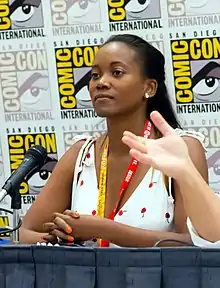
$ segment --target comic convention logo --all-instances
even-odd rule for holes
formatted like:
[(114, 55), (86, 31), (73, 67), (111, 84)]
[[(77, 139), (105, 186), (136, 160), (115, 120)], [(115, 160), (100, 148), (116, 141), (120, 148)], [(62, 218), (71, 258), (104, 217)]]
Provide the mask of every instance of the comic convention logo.
[(220, 24), (220, 5), (215, 5), (217, 4), (216, 0), (167, 0), (167, 6), (169, 21), (168, 19), (169, 27), (171, 28), (191, 26), (218, 25)]
[(102, 11), (103, 0), (50, 0), (50, 4), (52, 17), (53, 33), (54, 36), (61, 36), (87, 34), (91, 34), (103, 32), (103, 23), (101, 11)]
[(164, 54), (164, 34), (160, 32), (158, 33), (146, 33), (145, 35), (141, 35), (141, 37), (154, 47), (158, 50), (163, 54)]
[(52, 119), (52, 109), (49, 85), (48, 65), (47, 60), (47, 54), (45, 48), (41, 44), (29, 45), (28, 49), (20, 44), (19, 48), (15, 50), (11, 47), (5, 46), (1, 50), (5, 52), (0, 52), (0, 89), (6, 122), (45, 120)]
[(2, 152), (1, 141), (0, 143), (0, 187), (2, 187), (4, 183), (5, 179), (4, 178), (4, 170), (3, 157)]
[[(60, 101), (61, 115), (62, 119), (90, 118), (98, 117), (94, 111), (92, 103), (90, 97), (88, 88), (90, 77), (91, 72), (91, 68), (95, 55), (99, 49), (99, 45), (97, 44), (97, 40), (94, 40), (95, 45), (85, 46), (81, 46), (79, 41), (75, 42), (79, 44), (79, 46), (69, 47), (69, 43), (65, 41), (65, 47), (60, 48), (55, 48), (55, 52), (57, 72), (57, 79)], [(99, 43), (103, 43), (104, 41), (102, 38)], [(58, 43), (54, 43), (56, 47)]]
[[(7, 129), (10, 163), (11, 173), (16, 170), (23, 160), (25, 154), (30, 147), (34, 145), (40, 145), (44, 147), (47, 151), (48, 155), (46, 160), (44, 164), (41, 168), (39, 172), (35, 173), (28, 181), (24, 181), (20, 186), (20, 193), (22, 196), (22, 201), (23, 205), (31, 205), (34, 201), (46, 183), (50, 176), (57, 162), (57, 150), (56, 139), (54, 131), (54, 127), (38, 127), (37, 129), (33, 128), (28, 128), (28, 133), (22, 134), (20, 129), (15, 133), (15, 129)], [(39, 131), (45, 131), (37, 133), (36, 130)]]
[(1, 233), (2, 232), (4, 231), (1, 231), (9, 228), (11, 228), (9, 222), (9, 217), (4, 211), (5, 215), (2, 215), (2, 211), (0, 214), (1, 215), (3, 216), (0, 216), (0, 231), (0, 237), (10, 237), (10, 233), (2, 234)]
[[(0, 186), (1, 188), (4, 184), (5, 180), (4, 165), (3, 152), (2, 154), (1, 140), (0, 143)], [(1, 207), (2, 203), (3, 205), (8, 204), (8, 197), (6, 197), (1, 201), (0, 206)]]
[(120, 31), (127, 31), (149, 29), (153, 29), (162, 28), (161, 15), (160, 0), (107, 0), (108, 8), (109, 28), (111, 32)]
[(177, 109), (177, 113), (195, 113), (216, 112), (220, 111), (220, 37), (214, 37), (212, 38), (190, 39), (172, 40), (171, 43), (172, 57), (174, 81)]
[(42, 5), (41, 0), (0, 0), (0, 40), (19, 39), (40, 37), (44, 37), (44, 29)]
[[(207, 150), (207, 160), (209, 176), (209, 185), (215, 192), (216, 193), (220, 195), (220, 126), (216, 126), (212, 122), (213, 126), (205, 126), (208, 124), (206, 120), (202, 120), (203, 126), (198, 127), (198, 126), (193, 127), (189, 127), (188, 130), (193, 130), (201, 133), (205, 136), (204, 145)], [(214, 122), (219, 122), (219, 120)]]
[(97, 138), (106, 133), (107, 128), (105, 119), (96, 119), (98, 120), (94, 120), (89, 123), (85, 124), (84, 126), (77, 124), (75, 124), (63, 125), (62, 130), (63, 128), (63, 134), (65, 150), (67, 150), (75, 143), (76, 139), (76, 137), (85, 136), (91, 136), (95, 138)]

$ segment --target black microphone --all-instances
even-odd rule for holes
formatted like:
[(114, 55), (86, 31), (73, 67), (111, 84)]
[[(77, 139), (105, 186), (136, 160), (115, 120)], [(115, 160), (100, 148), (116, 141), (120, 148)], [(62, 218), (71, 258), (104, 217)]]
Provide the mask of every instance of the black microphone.
[(26, 181), (38, 171), (40, 170), (40, 169), (43, 165), (44, 164), (47, 157), (47, 152), (42, 146), (38, 145), (34, 146), (32, 146), (26, 153), (22, 162), (19, 166), (11, 175), (6, 181), (2, 188), (0, 192), (0, 202), (8, 195), (12, 196), (14, 190), (19, 188), (20, 184), (24, 181), (24, 178), (26, 178)]

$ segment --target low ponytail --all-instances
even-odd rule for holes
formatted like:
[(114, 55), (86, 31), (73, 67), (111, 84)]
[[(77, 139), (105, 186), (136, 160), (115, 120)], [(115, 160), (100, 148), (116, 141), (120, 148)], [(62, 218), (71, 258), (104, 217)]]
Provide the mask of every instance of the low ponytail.
[(169, 124), (172, 128), (181, 128), (181, 126), (177, 119), (171, 102), (168, 95), (167, 88), (164, 82), (165, 81), (162, 81), (158, 83), (157, 91), (156, 94), (152, 97), (148, 99), (146, 112), (148, 120), (149, 118), (151, 113), (156, 110), (160, 113)]

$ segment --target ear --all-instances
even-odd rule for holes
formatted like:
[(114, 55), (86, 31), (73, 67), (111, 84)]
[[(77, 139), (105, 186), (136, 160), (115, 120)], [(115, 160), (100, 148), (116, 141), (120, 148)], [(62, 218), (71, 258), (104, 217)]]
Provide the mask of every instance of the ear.
[(153, 97), (156, 93), (158, 85), (158, 82), (154, 79), (147, 79), (145, 83), (145, 89), (144, 93), (148, 95), (148, 98)]

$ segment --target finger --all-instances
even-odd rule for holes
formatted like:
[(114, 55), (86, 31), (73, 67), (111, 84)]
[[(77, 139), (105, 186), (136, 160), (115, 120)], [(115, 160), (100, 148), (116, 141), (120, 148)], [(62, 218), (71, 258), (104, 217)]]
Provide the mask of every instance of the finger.
[(124, 131), (123, 136), (127, 136), (133, 139), (137, 139), (137, 136), (133, 133), (129, 131)]
[(61, 239), (65, 241), (72, 242), (74, 241), (74, 237), (66, 234), (63, 232), (57, 229), (56, 229), (51, 232), (52, 234), (53, 235), (60, 238)]
[(145, 153), (141, 153), (141, 152), (135, 149), (131, 149), (129, 153), (130, 153), (130, 155), (140, 162), (144, 164), (146, 164), (152, 167), (157, 168), (156, 162), (154, 158)]
[(122, 140), (123, 142), (124, 143), (132, 149), (138, 150), (139, 151), (143, 153), (147, 153), (147, 149), (146, 145), (142, 144), (144, 143), (147, 143), (145, 139), (143, 137), (143, 142), (140, 142), (139, 138), (137, 138), (138, 140), (130, 138), (131, 137), (123, 136)]
[(43, 240), (50, 243), (54, 245), (55, 244), (58, 242), (57, 239), (58, 238), (54, 235), (49, 234), (44, 236), (43, 235)]
[(67, 215), (76, 219), (80, 218), (80, 217), (79, 213), (75, 211), (76, 212), (74, 212), (70, 210), (67, 210), (62, 214)]
[(54, 213), (54, 218), (58, 217), (62, 219), (66, 222), (71, 218), (69, 216), (62, 213), (63, 214), (59, 213)]
[(48, 232), (52, 231), (53, 229), (57, 229), (57, 225), (56, 227), (55, 223), (51, 222), (46, 222), (48, 223), (44, 223), (43, 226), (44, 230)]
[(68, 219), (69, 218), (66, 214), (65, 216), (64, 213), (58, 213), (56, 212), (52, 215), (54, 215), (54, 218), (58, 217), (64, 220), (64, 221)]
[(72, 229), (62, 218), (58, 217), (57, 216), (54, 220), (54, 222), (58, 228), (68, 234), (71, 234), (72, 233)]
[(155, 111), (153, 111), (150, 116), (151, 119), (154, 124), (157, 128), (162, 134), (164, 136), (172, 135), (176, 135), (175, 131), (165, 120), (159, 112)]

